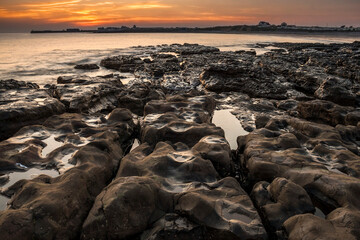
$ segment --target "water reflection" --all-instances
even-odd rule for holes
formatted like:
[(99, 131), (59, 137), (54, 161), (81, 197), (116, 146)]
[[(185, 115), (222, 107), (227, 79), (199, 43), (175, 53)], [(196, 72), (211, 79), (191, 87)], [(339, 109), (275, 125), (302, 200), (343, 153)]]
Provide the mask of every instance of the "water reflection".
[(216, 126), (220, 127), (224, 130), (225, 134), (225, 138), (226, 138), (230, 145), (231, 149), (237, 149), (237, 137), (240, 136), (246, 135), (249, 133), (248, 132), (244, 130), (239, 120), (232, 114), (230, 109), (227, 109), (223, 110), (218, 110), (214, 111), (214, 115), (213, 116), (212, 121)]
[[(18, 181), (24, 179), (32, 179), (42, 174), (43, 174), (47, 175), (51, 177), (55, 177), (59, 176), (59, 172), (54, 169), (45, 169), (31, 168), (26, 171), (22, 172), (13, 172), (8, 174), (9, 178), (9, 181), (7, 182), (2, 186), (0, 186), (3, 190), (11, 186)], [(6, 209), (7, 205), (7, 203), (10, 199), (5, 196), (1, 195), (0, 196), (0, 210), (2, 210)]]

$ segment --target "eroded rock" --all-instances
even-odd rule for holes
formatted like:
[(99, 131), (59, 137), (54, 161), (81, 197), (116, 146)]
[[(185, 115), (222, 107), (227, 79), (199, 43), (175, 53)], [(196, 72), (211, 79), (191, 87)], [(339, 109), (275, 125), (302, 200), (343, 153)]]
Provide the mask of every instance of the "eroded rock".
[(61, 102), (54, 98), (50, 97), (46, 91), (38, 88), (36, 84), (14, 81), (16, 80), (10, 80), (8, 81), (0, 81), (1, 86), (0, 91), (0, 140), (3, 140), (9, 137), (24, 126), (43, 122), (45, 119), (55, 114), (60, 114), (65, 112), (65, 107)]

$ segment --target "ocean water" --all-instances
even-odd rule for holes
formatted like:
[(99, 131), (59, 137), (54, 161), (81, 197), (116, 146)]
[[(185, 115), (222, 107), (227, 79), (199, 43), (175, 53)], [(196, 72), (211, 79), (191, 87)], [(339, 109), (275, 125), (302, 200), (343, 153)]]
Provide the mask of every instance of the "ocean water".
[(297, 34), (282, 34), (276, 35), (270, 34), (201, 34), (173, 33), (137, 33), (121, 34), (117, 33), (111, 34), (74, 33), (33, 34), (25, 33), (0, 33), (0, 79), (14, 79), (34, 82), (40, 85), (55, 83), (58, 76), (62, 75), (85, 74), (92, 76), (103, 75), (114, 72), (103, 68), (95, 71), (87, 72), (73, 69), (76, 64), (94, 63), (99, 64), (102, 59), (108, 56), (123, 54), (127, 54), (138, 51), (134, 46), (142, 46), (166, 44), (179, 43), (196, 43), (220, 48), (221, 51), (234, 50), (242, 50), (254, 49), (259, 53), (264, 53), (266, 49), (254, 48), (254, 44), (259, 43), (284, 42), (308, 42), (331, 43), (348, 43), (356, 40), (360, 40), (360, 34), (355, 34), (339, 35), (333, 34), (329, 35)]

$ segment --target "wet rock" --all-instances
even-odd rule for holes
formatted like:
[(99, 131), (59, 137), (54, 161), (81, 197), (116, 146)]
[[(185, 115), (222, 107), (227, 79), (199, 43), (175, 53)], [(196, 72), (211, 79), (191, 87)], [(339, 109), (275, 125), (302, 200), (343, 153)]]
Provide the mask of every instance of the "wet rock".
[(172, 145), (160, 141), (154, 148), (147, 144), (142, 144), (130, 154), (122, 160), (117, 176), (119, 177), (136, 176), (147, 176), (156, 175), (159, 180), (163, 178), (163, 184), (167, 187), (169, 191), (181, 191), (186, 188), (186, 185), (182, 186), (181, 184), (195, 182), (195, 181), (202, 182), (208, 182), (217, 181), (218, 175), (211, 162), (202, 158), (198, 152), (190, 150), (185, 146), (176, 151)]
[(120, 80), (116, 78), (109, 79), (99, 78), (94, 78), (83, 76), (67, 76), (58, 78), (58, 84), (49, 88), (48, 90), (52, 95), (60, 100), (66, 107), (68, 112), (77, 112), (92, 113), (108, 111), (109, 112), (118, 106), (118, 96), (122, 90), (123, 86)]
[(167, 210), (166, 201), (166, 193), (161, 193), (157, 183), (149, 178), (141, 177), (131, 177), (125, 178), (119, 177), (102, 191), (96, 199), (93, 207), (83, 226), (82, 239), (124, 239), (132, 237), (142, 232), (153, 222)]
[(78, 66), (77, 64), (74, 68), (76, 69), (87, 70), (94, 70), (99, 69), (99, 66), (96, 64), (80, 64)]
[(148, 103), (145, 107), (144, 111), (145, 115), (152, 114), (174, 113), (182, 119), (186, 120), (190, 122), (203, 123), (210, 123), (210, 119), (213, 112), (215, 108), (215, 101), (212, 97), (208, 96), (200, 96), (187, 98), (177, 95), (172, 97), (165, 100), (156, 101), (152, 101)]
[(212, 228), (224, 231), (223, 233), (219, 232), (218, 239), (265, 239), (267, 236), (249, 197), (246, 193), (240, 186), (234, 178), (226, 178), (214, 184), (209, 184), (210, 189), (208, 191), (204, 190), (195, 190), (182, 195), (178, 200), (178, 205), (174, 208), (181, 213), (186, 215), (195, 222)]
[(27, 125), (41, 123), (47, 118), (55, 114), (62, 114), (65, 110), (64, 105), (59, 101), (49, 96), (49, 94), (44, 90), (40, 89), (35, 85), (30, 83), (10, 81), (10, 86), (7, 82), (4, 89), (0, 89), (0, 140), (8, 138), (22, 127)]
[(119, 93), (118, 100), (118, 106), (128, 109), (134, 113), (140, 116), (144, 116), (144, 108), (147, 103), (153, 100), (165, 99), (165, 96), (162, 90), (152, 86), (149, 84), (143, 83), (145, 84), (134, 84), (125, 88), (124, 90)]
[(39, 87), (37, 84), (29, 82), (22, 81), (18, 81), (13, 79), (9, 79), (7, 80), (0, 80), (0, 90), (20, 89), (39, 89)]
[(211, 91), (217, 92), (232, 91), (239, 91), (247, 94), (251, 97), (262, 97), (276, 99), (284, 99), (286, 92), (286, 88), (282, 85), (275, 82), (274, 79), (270, 78), (262, 73), (261, 70), (257, 69), (250, 66), (233, 65), (223, 63), (225, 64), (212, 65), (203, 71), (200, 76), (200, 80), (203, 86), (207, 89)]
[(295, 84), (294, 85), (295, 89), (308, 95), (314, 95), (315, 91), (319, 88), (323, 80), (327, 78), (328, 76), (321, 67), (316, 67), (302, 66), (293, 72), (294, 78), (293, 80)]
[(219, 174), (224, 177), (228, 176), (233, 174), (234, 170), (234, 164), (232, 160), (231, 150), (225, 138), (214, 135), (215, 136), (207, 136), (201, 139), (193, 148), (195, 150), (199, 152), (202, 158), (210, 160)]
[(143, 66), (144, 62), (138, 57), (130, 55), (119, 55), (121, 56), (109, 57), (101, 61), (100, 65), (106, 68), (111, 69), (117, 70), (121, 72), (128, 72), (132, 73), (134, 72), (136, 68)]
[(162, 46), (161, 51), (166, 52), (173, 52), (177, 53), (181, 55), (191, 55), (209, 53), (215, 53), (220, 51), (218, 48), (196, 44), (190, 44), (186, 43), (182, 45), (180, 44), (173, 44), (169, 46), (163, 47)]
[(311, 214), (298, 215), (291, 218), (287, 220), (284, 224), (284, 226), (289, 235), (289, 239), (303, 239), (304, 235), (308, 239), (358, 239), (359, 233), (359, 224), (360, 220), (359, 216), (359, 212), (354, 212), (349, 209), (343, 208), (339, 208), (331, 213), (326, 220), (315, 216)]
[[(50, 119), (46, 122), (47, 126), (57, 126), (59, 131), (65, 134), (62, 139), (81, 131), (82, 136), (87, 136), (90, 142), (86, 145), (79, 148), (70, 160), (75, 166), (62, 174), (58, 177), (54, 178), (42, 175), (31, 180), (23, 180), (19, 181), (5, 191), (6, 195), (13, 194), (8, 210), (0, 212), (0, 230), (4, 239), (12, 239), (15, 230), (19, 239), (73, 239), (79, 237), (81, 227), (96, 197), (111, 179), (117, 169), (119, 162), (130, 139), (132, 126), (132, 120), (125, 116), (131, 114), (126, 110), (116, 110), (109, 118), (109, 126), (103, 126), (95, 130), (78, 120), (76, 115), (64, 115)], [(119, 111), (125, 111), (122, 115)], [(21, 229), (18, 224), (20, 220)], [(57, 125), (60, 121), (61, 125)]]
[(217, 127), (213, 124), (209, 124), (212, 112), (215, 107), (214, 100), (210, 97), (202, 96), (187, 98), (179, 96), (175, 96), (166, 100), (154, 101), (149, 102), (145, 107), (145, 113), (146, 115), (141, 123), (141, 133), (140, 131), (141, 142), (146, 142), (153, 145), (161, 141), (169, 141), (173, 143), (181, 142), (186, 144), (191, 147), (195, 145), (201, 138), (211, 135), (217, 135), (223, 138), (224, 134), (222, 129)]
[[(356, 116), (357, 116), (359, 111), (356, 110), (352, 107), (347, 107), (338, 105), (328, 101), (318, 100), (311, 101), (305, 102), (300, 102), (298, 105), (297, 110), (302, 118), (310, 120), (323, 122), (330, 125), (335, 126), (338, 124), (343, 124), (350, 123), (356, 125), (358, 120)], [(348, 121), (344, 122), (347, 117)], [(346, 116), (349, 114), (349, 117)]]
[(180, 64), (179, 63), (176, 57), (174, 58), (156, 58), (150, 63), (145, 64), (144, 69), (144, 71), (150, 74), (155, 78), (159, 78), (164, 76), (165, 73), (178, 72), (181, 70)]
[(268, 122), (270, 119), (271, 118), (265, 115), (261, 115), (257, 116), (257, 117), (255, 121), (256, 127), (257, 129), (265, 127)]
[(146, 142), (153, 145), (160, 141), (169, 141), (173, 143), (182, 142), (186, 144), (190, 147), (195, 145), (200, 139), (206, 136), (213, 135), (217, 135), (224, 138), (224, 131), (220, 128), (212, 124), (202, 123), (203, 124), (194, 123), (178, 118), (175, 114), (171, 113), (166, 113), (164, 114), (150, 114), (145, 117), (141, 125), (141, 142)]
[(356, 96), (349, 90), (352, 86), (352, 84), (350, 80), (346, 79), (334, 78), (329, 77), (323, 81), (320, 86), (315, 92), (315, 96), (320, 99), (325, 100), (331, 101), (338, 104), (348, 106), (354, 106), (356, 102)]
[[(266, 238), (266, 234), (259, 217), (250, 199), (234, 178), (227, 178), (217, 181), (218, 175), (210, 161), (203, 159), (195, 149), (189, 149), (182, 144), (171, 145), (160, 141), (154, 148), (146, 144), (142, 144), (125, 157), (122, 161), (115, 181), (99, 196), (84, 225), (82, 237), (86, 238), (111, 239), (120, 239), (128, 237), (135, 237), (140, 234), (144, 237), (160, 237), (159, 234), (181, 231), (186, 239), (200, 231), (205, 231), (205, 236), (212, 236), (218, 239), (258, 239)], [(174, 212), (182, 216), (188, 227), (184, 230), (176, 223), (163, 230), (160, 224), (165, 220), (169, 219), (168, 214)], [(122, 220), (117, 216), (134, 216), (134, 218), (127, 218)], [(139, 194), (146, 194), (139, 199)], [(116, 217), (112, 214), (115, 210)], [(198, 225), (203, 226), (200, 230)]]
[(264, 182), (260, 182), (255, 185), (251, 193), (251, 195), (269, 227), (273, 233), (280, 230), (284, 222), (291, 217), (295, 215), (315, 212), (315, 209), (310, 198), (304, 189), (300, 186), (284, 178), (276, 178), (271, 184)]
[[(348, 141), (342, 140), (341, 133), (330, 126), (312, 123), (296, 119), (290, 119), (287, 126), (280, 122), (278, 130), (259, 129), (246, 136), (245, 144), (244, 159), (249, 179), (256, 181), (271, 181), (277, 177), (284, 177), (303, 187), (313, 200), (317, 201), (321, 207), (319, 208), (325, 212), (329, 212), (341, 206), (356, 205), (357, 200), (354, 197), (355, 192), (360, 188), (360, 183), (358, 179), (359, 170), (357, 162), (358, 156), (351, 151), (356, 151), (353, 147), (358, 148)], [(292, 133), (280, 132), (286, 129), (291, 129)]]
[(282, 100), (277, 103), (277, 108), (288, 111), (291, 110), (296, 110), (298, 103), (299, 102), (295, 100), (291, 100), (291, 99), (289, 100)]
[(190, 221), (186, 218), (179, 215), (175, 213), (168, 213), (163, 217), (153, 224), (152, 229), (147, 231), (142, 234), (141, 238), (148, 240), (157, 240), (174, 239), (178, 240), (183, 239), (200, 239), (202, 240), (211, 238), (207, 233), (206, 228), (203, 227)]

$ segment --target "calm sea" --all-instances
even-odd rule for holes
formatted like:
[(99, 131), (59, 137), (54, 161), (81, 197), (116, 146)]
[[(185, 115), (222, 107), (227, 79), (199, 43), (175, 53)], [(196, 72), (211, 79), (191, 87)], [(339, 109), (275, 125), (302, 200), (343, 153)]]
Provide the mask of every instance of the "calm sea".
[[(317, 35), (307, 34), (303, 35), (295, 34), (286, 35), (242, 34), (187, 34), (157, 33), (107, 34), (73, 33), (39, 34), (28, 34), (22, 33), (8, 34), (0, 33), (0, 79), (7, 79), (11, 78), (15, 79), (35, 82), (41, 85), (48, 83), (55, 83), (58, 76), (63, 75), (82, 74), (81, 70), (75, 70), (73, 65), (88, 63), (99, 63), (101, 59), (107, 56), (133, 53), (139, 51), (132, 46), (140, 46), (180, 43), (195, 43), (217, 47), (224, 51), (228, 50), (255, 49), (259, 55), (267, 50), (266, 49), (254, 48), (254, 44), (259, 43), (282, 42), (308, 42), (331, 43), (346, 43), (360, 40), (359, 34), (355, 35)], [(92, 72), (88, 74), (93, 76), (111, 73), (111, 71), (102, 68), (97, 71)]]

